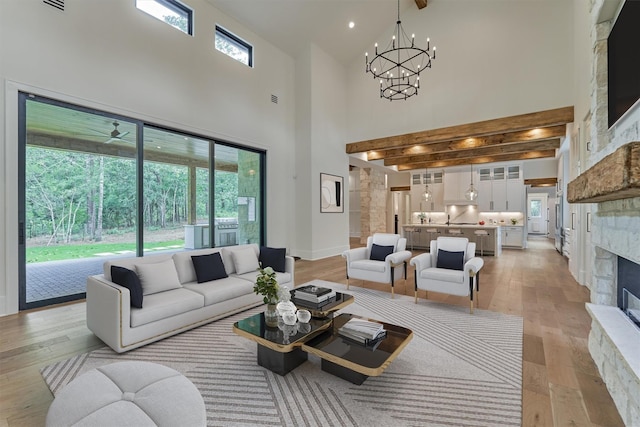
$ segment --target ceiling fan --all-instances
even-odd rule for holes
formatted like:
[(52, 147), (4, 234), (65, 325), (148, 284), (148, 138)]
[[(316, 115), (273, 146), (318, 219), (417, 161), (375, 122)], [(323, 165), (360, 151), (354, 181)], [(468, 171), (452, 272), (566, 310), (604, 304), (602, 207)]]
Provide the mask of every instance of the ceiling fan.
[(114, 128), (110, 133), (106, 133), (101, 131), (95, 130), (94, 131), (110, 138), (105, 142), (106, 144), (114, 142), (123, 142), (122, 138), (130, 133), (129, 131), (124, 132), (120, 132), (118, 129), (119, 124), (116, 120), (112, 123), (114, 127)]

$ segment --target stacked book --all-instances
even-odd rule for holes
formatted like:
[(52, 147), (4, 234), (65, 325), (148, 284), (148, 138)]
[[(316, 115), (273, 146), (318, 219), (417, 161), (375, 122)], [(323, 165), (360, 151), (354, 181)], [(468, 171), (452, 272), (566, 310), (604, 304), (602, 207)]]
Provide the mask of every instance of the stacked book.
[(387, 333), (382, 324), (358, 318), (352, 318), (340, 328), (338, 330), (339, 335), (348, 339), (367, 346), (376, 346), (386, 337)]
[(306, 302), (313, 304), (322, 304), (328, 302), (332, 298), (336, 298), (336, 292), (329, 288), (309, 285), (294, 289), (294, 298), (299, 301)]

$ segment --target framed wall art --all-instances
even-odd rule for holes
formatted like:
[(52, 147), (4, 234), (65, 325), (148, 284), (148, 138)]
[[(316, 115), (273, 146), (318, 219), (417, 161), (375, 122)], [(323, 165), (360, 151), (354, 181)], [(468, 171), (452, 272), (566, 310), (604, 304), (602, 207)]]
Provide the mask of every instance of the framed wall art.
[(320, 209), (321, 213), (344, 213), (344, 182), (343, 177), (324, 173), (320, 173)]

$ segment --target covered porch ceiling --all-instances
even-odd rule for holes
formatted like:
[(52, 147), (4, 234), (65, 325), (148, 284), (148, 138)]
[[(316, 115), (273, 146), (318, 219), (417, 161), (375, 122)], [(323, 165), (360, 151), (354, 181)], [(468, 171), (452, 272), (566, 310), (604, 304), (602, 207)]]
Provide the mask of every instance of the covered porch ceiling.
[[(26, 139), (28, 145), (48, 148), (117, 157), (134, 158), (136, 154), (136, 138), (137, 124), (134, 122), (42, 102), (28, 102), (26, 110)], [(147, 161), (191, 167), (209, 168), (209, 140), (151, 126), (145, 126), (143, 130), (144, 158)], [(223, 145), (215, 145), (215, 169), (230, 172), (238, 172), (238, 160), (237, 149)], [(113, 138), (111, 133), (116, 129), (120, 136)]]

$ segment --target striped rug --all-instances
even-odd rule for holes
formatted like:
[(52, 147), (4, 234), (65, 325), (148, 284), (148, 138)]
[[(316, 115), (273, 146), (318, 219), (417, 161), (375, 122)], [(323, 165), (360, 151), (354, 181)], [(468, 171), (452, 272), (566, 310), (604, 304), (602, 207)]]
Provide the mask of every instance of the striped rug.
[[(256, 365), (256, 344), (232, 333), (232, 323), (265, 308), (259, 307), (123, 354), (117, 354), (107, 347), (41, 368), (42, 375), (54, 395), (77, 375), (104, 364), (128, 360), (152, 361), (175, 369), (187, 376), (199, 389), (206, 402), (209, 426), (236, 426), (259, 425), (286, 426), (515, 426), (521, 425), (522, 343), (522, 318), (478, 309), (471, 316), (467, 308), (420, 300), (416, 306), (412, 297), (398, 295), (392, 300), (389, 294), (352, 286), (348, 292), (355, 296), (355, 302), (343, 311), (402, 325), (414, 330), (414, 338), (381, 376), (368, 378), (360, 387), (321, 371), (319, 359), (310, 354), (308, 361), (284, 377)], [(336, 290), (345, 290), (344, 285), (321, 281)]]

